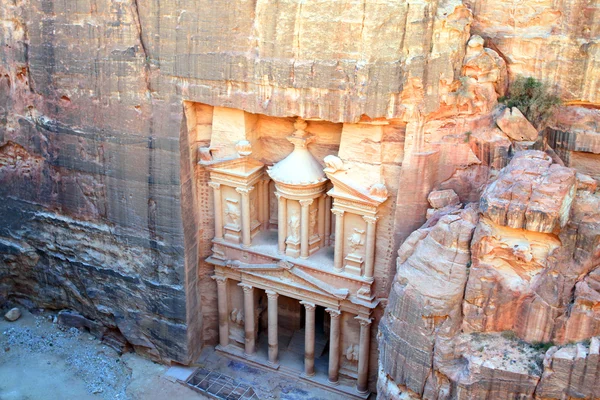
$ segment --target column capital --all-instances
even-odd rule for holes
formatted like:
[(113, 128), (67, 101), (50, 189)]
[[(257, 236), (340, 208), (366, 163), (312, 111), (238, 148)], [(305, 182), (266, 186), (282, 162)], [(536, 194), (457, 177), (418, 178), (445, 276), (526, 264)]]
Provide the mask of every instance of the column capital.
[(281, 194), (282, 193), (276, 191), (274, 194), (275, 196), (278, 200), (285, 199), (287, 198)]
[(338, 209), (334, 208), (332, 209), (331, 210), (331, 211), (334, 215), (339, 216), (343, 216), (345, 211), (343, 210)]
[(325, 311), (329, 313), (331, 319), (338, 319), (341, 315), (341, 311), (334, 309), (330, 308), (326, 308)]
[(227, 282), (228, 278), (226, 277), (214, 275), (210, 277), (218, 283), (216, 284), (220, 285), (224, 284)]
[(238, 286), (243, 287), (241, 288), (245, 291), (243, 292), (249, 292), (254, 289), (254, 287), (248, 284), (244, 283), (238, 283)]
[(312, 303), (305, 301), (300, 301), (300, 304), (304, 305), (307, 311), (314, 311), (316, 307), (317, 306), (313, 303)]
[(378, 216), (364, 215), (363, 214), (363, 219), (369, 224), (374, 224), (378, 221), (379, 217)]
[(277, 292), (270, 290), (265, 290), (265, 292), (269, 300), (273, 300), (278, 298), (279, 294)]
[(362, 327), (367, 326), (371, 324), (373, 320), (372, 318), (368, 318), (360, 316), (356, 316), (355, 319), (359, 322)]
[(302, 207), (306, 207), (310, 206), (313, 202), (315, 200), (311, 199), (307, 199), (303, 200), (299, 200), (299, 204), (300, 203)]
[(251, 186), (247, 188), (238, 188), (234, 189), (237, 190), (235, 191), (243, 195), (248, 195), (253, 189), (254, 191), (254, 186)]
[(208, 182), (208, 186), (214, 189), (215, 190), (220, 190), (220, 188), (221, 184), (216, 182)]

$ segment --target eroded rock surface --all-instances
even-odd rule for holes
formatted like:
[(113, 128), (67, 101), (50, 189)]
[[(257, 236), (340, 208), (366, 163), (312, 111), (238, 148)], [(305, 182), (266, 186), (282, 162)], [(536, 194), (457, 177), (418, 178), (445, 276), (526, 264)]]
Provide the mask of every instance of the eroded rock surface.
[[(529, 399), (596, 398), (597, 379), (598, 328), (600, 252), (600, 198), (593, 179), (555, 163), (544, 153), (533, 150), (516, 154), (511, 161), (484, 190), (477, 216), (472, 206), (466, 207), (451, 225), (446, 225), (451, 213), (440, 218), (441, 210), (433, 214), (428, 222), (406, 240), (399, 251), (397, 275), (380, 329), (380, 397), (386, 399), (398, 398), (457, 399), (480, 398), (508, 399), (517, 397)], [(449, 233), (466, 225), (462, 220), (469, 209), (473, 224), (463, 242)], [(442, 238), (450, 241), (460, 256), (439, 247), (444, 240), (434, 240), (440, 231), (447, 232)], [(546, 351), (554, 342), (564, 346)], [(453, 264), (450, 276), (445, 268)], [(437, 281), (446, 283), (442, 288), (436, 285)]]

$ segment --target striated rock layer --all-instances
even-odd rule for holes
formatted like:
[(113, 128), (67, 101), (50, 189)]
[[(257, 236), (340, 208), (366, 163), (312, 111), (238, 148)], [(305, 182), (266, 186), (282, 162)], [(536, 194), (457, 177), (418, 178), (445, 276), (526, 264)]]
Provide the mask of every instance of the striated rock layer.
[[(516, 337), (530, 341), (578, 342), (599, 334), (598, 299), (598, 176), (598, 4), (591, 2), (456, 0), (361, 1), (223, 0), (90, 1), (20, 0), (0, 3), (0, 299), (58, 309), (69, 308), (113, 330), (118, 330), (137, 350), (165, 362), (191, 363), (204, 346), (217, 343), (216, 289), (210, 266), (203, 260), (210, 252), (214, 220), (207, 171), (197, 165), (199, 147), (209, 147), (212, 135), (227, 135), (227, 123), (212, 127), (214, 113), (259, 119), (266, 134), (258, 139), (257, 152), (284, 154), (278, 140), (294, 115), (306, 118), (314, 132), (320, 157), (336, 151), (343, 133), (343, 157), (365, 176), (374, 170), (394, 192), (380, 226), (386, 240), (378, 243), (378, 296), (390, 298), (381, 332), (380, 395), (443, 398), (532, 396), (540, 377), (529, 359), (519, 359), (517, 370), (483, 361), (479, 347), (467, 347), (464, 337), (483, 332), (514, 331)], [(536, 134), (518, 115), (503, 125), (497, 100), (508, 93), (508, 81), (520, 74), (542, 78), (558, 90), (566, 103), (545, 132)], [(452, 190), (462, 203), (480, 202), (481, 215), (471, 205), (458, 210), (454, 195), (425, 222), (430, 192)], [(545, 371), (547, 393), (563, 393), (564, 374)], [(516, 149), (540, 148), (556, 158), (537, 152), (517, 156), (503, 173)], [(513, 343), (502, 337), (482, 340), (493, 349)], [(394, 252), (402, 245), (397, 279), (392, 279)], [(373, 345), (371, 388), (376, 380), (376, 349)]]
[[(471, 204), (461, 211), (455, 210), (440, 218), (445, 209), (438, 210), (422, 228), (414, 232), (403, 244), (398, 255), (398, 269), (384, 317), (380, 325), (380, 398), (399, 398), (400, 394), (416, 398), (443, 399), (492, 398), (496, 399), (525, 398), (533, 399), (596, 398), (598, 353), (600, 286), (597, 281), (600, 268), (600, 195), (593, 180), (552, 162), (547, 154), (537, 151), (526, 151), (517, 154), (484, 191), (477, 214)], [(591, 344), (572, 344), (591, 339)], [(554, 343), (564, 345), (547, 350)]]

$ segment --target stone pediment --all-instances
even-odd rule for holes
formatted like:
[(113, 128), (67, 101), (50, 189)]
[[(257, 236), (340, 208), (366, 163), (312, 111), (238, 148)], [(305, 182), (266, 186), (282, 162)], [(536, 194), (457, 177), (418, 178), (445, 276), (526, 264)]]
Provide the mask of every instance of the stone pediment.
[(239, 271), (246, 274), (271, 281), (276, 285), (278, 284), (292, 287), (296, 289), (302, 289), (315, 292), (327, 296), (331, 296), (337, 299), (346, 299), (349, 294), (349, 290), (345, 288), (337, 288), (313, 276), (302, 269), (290, 263), (283, 261), (276, 264), (248, 264), (236, 261), (226, 263), (228, 267)]
[(371, 188), (359, 186), (348, 180), (342, 179), (336, 176), (336, 174), (329, 172), (325, 169), (327, 176), (333, 184), (334, 188), (329, 191), (327, 195), (353, 201), (363, 202), (376, 207), (383, 203), (387, 198), (387, 192), (384, 197), (378, 192), (373, 195)]
[(210, 171), (238, 177), (248, 177), (261, 171), (264, 166), (262, 162), (250, 157), (241, 157), (237, 158), (202, 163), (208, 166)]

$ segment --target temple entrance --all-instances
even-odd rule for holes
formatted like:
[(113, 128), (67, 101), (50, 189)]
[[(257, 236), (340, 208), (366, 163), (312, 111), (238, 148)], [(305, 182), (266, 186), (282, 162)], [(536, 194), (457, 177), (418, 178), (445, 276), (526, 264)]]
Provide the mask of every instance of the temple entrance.
[[(305, 307), (296, 299), (281, 295), (278, 298), (278, 360), (280, 369), (298, 374), (305, 372), (306, 318)], [(315, 335), (314, 354), (315, 374), (327, 378), (329, 361), (329, 332), (330, 320), (329, 315), (322, 306), (315, 306)], [(268, 313), (267, 298), (263, 290), (259, 302), (260, 314), (258, 320), (259, 327), (257, 338), (257, 355), (262, 359), (268, 360)]]

